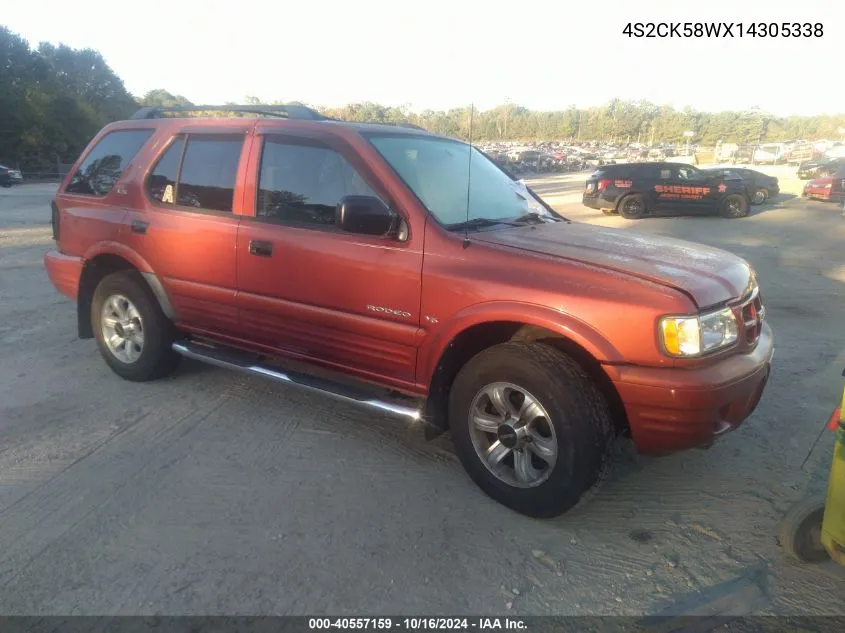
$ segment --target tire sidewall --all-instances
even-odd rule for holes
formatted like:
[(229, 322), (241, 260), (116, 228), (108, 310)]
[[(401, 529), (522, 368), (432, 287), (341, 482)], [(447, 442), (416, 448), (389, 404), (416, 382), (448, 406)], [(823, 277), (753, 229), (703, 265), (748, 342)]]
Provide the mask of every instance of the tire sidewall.
[[(629, 194), (622, 198), (617, 206), (617, 208), (619, 215), (626, 219), (633, 220), (642, 218), (646, 214), (645, 201), (644, 197), (640, 194)], [(641, 212), (634, 214), (625, 211), (625, 204), (632, 199), (638, 199), (642, 202)]]
[[(563, 383), (550, 380), (538, 363), (509, 350), (497, 357), (487, 354), (482, 363), (470, 361), (458, 375), (450, 391), (449, 414), (453, 442), (461, 462), (472, 480), (492, 498), (521, 513), (541, 518), (556, 516), (575, 506), (581, 495), (596, 482), (600, 463), (605, 457), (601, 430), (592, 428), (572, 412), (578, 410), (577, 400), (560, 387)], [(509, 382), (526, 390), (544, 407), (550, 418), (558, 443), (558, 455), (551, 474), (543, 483), (531, 488), (516, 488), (500, 480), (487, 469), (476, 452), (470, 433), (469, 413), (472, 402), (482, 387), (495, 382)]]
[[(748, 214), (749, 204), (748, 200), (743, 196), (739, 194), (730, 194), (723, 199), (721, 206), (721, 213), (724, 217), (735, 218), (739, 218), (744, 217)], [(734, 198), (741, 201), (742, 208), (740, 213), (738, 214), (729, 210), (728, 206), (728, 202)]]
[[(140, 276), (129, 273), (119, 272), (104, 277), (95, 289), (91, 305), (91, 322), (98, 348), (105, 361), (113, 371), (122, 377), (131, 380), (143, 380), (154, 372), (161, 360), (161, 356), (170, 342), (167, 337), (168, 331), (166, 319), (155, 301), (141, 284), (144, 283)], [(103, 305), (109, 297), (118, 294), (123, 295), (133, 303), (140, 315), (143, 326), (144, 338), (144, 345), (140, 356), (134, 363), (128, 364), (116, 358), (104, 341), (101, 323)]]

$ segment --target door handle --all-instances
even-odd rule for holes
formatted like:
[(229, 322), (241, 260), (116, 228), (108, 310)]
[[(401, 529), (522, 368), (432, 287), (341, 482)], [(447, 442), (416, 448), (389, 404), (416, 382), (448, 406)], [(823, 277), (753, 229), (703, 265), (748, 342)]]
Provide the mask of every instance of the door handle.
[(148, 227), (149, 223), (141, 220), (136, 220), (131, 221), (131, 232), (139, 234), (145, 234)]
[(271, 257), (272, 255), (273, 246), (271, 242), (251, 240), (249, 244), (249, 253), (252, 255), (262, 257)]

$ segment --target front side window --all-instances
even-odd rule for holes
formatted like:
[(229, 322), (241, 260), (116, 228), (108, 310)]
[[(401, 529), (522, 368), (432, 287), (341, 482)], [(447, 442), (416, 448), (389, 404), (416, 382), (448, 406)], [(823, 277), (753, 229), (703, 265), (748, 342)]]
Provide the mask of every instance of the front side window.
[(371, 135), (367, 138), (440, 223), (449, 226), (475, 220), (504, 220), (521, 218), (528, 214), (557, 218), (533, 197), (523, 184), (510, 178), (480, 152), (464, 143), (447, 139), (410, 135)]
[(101, 139), (86, 157), (69, 182), (65, 190), (68, 193), (99, 196), (104, 196), (108, 194), (141, 148), (152, 135), (154, 130), (150, 129), (122, 130), (109, 133)]
[(237, 171), (243, 145), (243, 137), (215, 135), (204, 136), (189, 135), (175, 193), (176, 205), (205, 210), (232, 212)]
[(360, 175), (340, 153), (324, 145), (316, 143), (298, 144), (268, 138), (263, 146), (259, 180), (259, 188), (256, 215), (260, 218), (272, 219), (288, 224), (335, 227), (338, 203), (347, 195), (377, 196)]

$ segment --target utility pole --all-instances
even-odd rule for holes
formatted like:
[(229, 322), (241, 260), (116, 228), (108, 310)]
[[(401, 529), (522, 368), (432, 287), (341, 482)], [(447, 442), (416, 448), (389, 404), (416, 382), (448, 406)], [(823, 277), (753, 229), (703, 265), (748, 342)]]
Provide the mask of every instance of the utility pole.
[(581, 111), (579, 108), (578, 112), (579, 116), (578, 117), (578, 121), (577, 138), (580, 142), (581, 124)]

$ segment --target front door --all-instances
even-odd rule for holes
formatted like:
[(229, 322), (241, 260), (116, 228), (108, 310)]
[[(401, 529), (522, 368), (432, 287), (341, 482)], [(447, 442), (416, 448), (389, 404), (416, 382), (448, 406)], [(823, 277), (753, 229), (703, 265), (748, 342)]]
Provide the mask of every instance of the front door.
[(368, 170), (342, 142), (331, 137), (286, 135), (257, 137), (250, 164), (255, 166), (254, 217), (243, 219), (238, 235), (237, 258), (240, 323), (247, 336), (285, 354), (400, 387), (413, 386), (419, 335), (423, 230), (410, 231), (406, 240), (344, 233), (335, 226), (337, 205), (345, 195), (379, 196), (397, 212)]
[(712, 211), (715, 206), (720, 195), (718, 186), (712, 185), (711, 179), (694, 167), (680, 165), (662, 164), (659, 168), (658, 179), (654, 182), (652, 195), (655, 208), (665, 213), (703, 213)]

